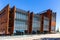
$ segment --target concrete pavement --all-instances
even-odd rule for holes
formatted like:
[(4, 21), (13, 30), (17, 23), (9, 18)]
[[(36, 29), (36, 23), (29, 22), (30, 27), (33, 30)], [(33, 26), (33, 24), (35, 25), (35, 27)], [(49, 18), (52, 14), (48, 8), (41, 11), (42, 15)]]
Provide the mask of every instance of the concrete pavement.
[(40, 40), (42, 38), (60, 38), (60, 33), (56, 33), (58, 34), (42, 34), (36, 35), (38, 34), (34, 35), (24, 35), (12, 36), (0, 36), (0, 40)]

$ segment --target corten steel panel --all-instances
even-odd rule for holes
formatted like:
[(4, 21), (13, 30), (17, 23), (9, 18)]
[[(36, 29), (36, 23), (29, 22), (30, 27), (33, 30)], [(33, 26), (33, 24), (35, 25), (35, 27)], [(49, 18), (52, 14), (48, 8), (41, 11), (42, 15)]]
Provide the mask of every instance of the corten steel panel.
[(43, 29), (44, 19), (44, 15), (40, 15), (41, 19), (41, 22), (40, 26), (41, 24), (40, 31), (42, 33), (43, 33)]
[(29, 31), (29, 34), (33, 33), (32, 32), (32, 24), (33, 16), (33, 12), (31, 12), (30, 17), (29, 28), (28, 27)]
[(11, 7), (9, 18), (9, 30), (10, 34), (13, 34), (14, 28), (14, 22), (15, 16), (16, 8), (15, 5), (12, 9)]
[(45, 15), (43, 16), (48, 17), (49, 21), (49, 31), (47, 32), (51, 33), (51, 24), (52, 16), (52, 12), (49, 8), (47, 11), (48, 12), (46, 12), (41, 15)]
[[(48, 30), (49, 28), (48, 32), (51, 33), (51, 27), (52, 15), (52, 10), (48, 9), (47, 11), (41, 14), (42, 15), (46, 17), (48, 17), (49, 21), (49, 27)], [(43, 27), (42, 27), (44, 23), (42, 22), (44, 20), (42, 16), (41, 21), (42, 19), (41, 23), (42, 21), (41, 25), (41, 30), (43, 30)], [(55, 23), (54, 25), (56, 25)], [(43, 23), (43, 24), (42, 25), (42, 23)]]
[(49, 19), (49, 33), (51, 33), (51, 27), (52, 15), (52, 11), (51, 10), (47, 10), (47, 15)]
[(52, 24), (50, 25), (55, 27), (56, 26), (56, 22), (54, 21), (53, 21), (50, 23)]
[(28, 28), (27, 32), (29, 33), (30, 21), (30, 12), (28, 10)]
[(5, 7), (1, 10), (0, 19), (0, 34), (9, 34), (8, 30), (9, 22), (9, 14), (10, 8), (8, 4), (6, 7)]
[[(57, 22), (53, 21), (51, 23), (51, 28), (52, 28), (54, 27), (54, 31), (53, 31), (55, 34), (56, 23)], [(51, 29), (51, 34), (52, 32), (53, 29)]]
[(1, 15), (1, 10), (0, 13)]

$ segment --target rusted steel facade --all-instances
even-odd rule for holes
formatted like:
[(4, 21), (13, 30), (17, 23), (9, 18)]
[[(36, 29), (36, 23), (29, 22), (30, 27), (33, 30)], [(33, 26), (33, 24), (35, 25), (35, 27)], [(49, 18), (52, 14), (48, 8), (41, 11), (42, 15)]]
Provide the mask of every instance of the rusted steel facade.
[[(7, 5), (7, 6), (3, 8), (0, 12), (0, 34), (13, 34), (14, 30), (14, 23), (16, 11), (16, 7), (15, 6), (12, 8), (11, 9), (9, 5)], [(43, 28), (44, 30), (44, 17), (47, 17), (49, 21), (49, 22), (48, 25), (49, 23), (48, 28), (48, 33), (53, 33), (51, 31), (53, 30), (51, 29), (53, 25), (54, 29), (54, 33), (55, 32), (56, 22), (56, 12), (55, 14), (49, 9), (47, 10), (45, 10), (47, 11), (37, 15), (41, 16), (40, 17), (40, 26), (39, 30), (40, 28), (39, 32), (43, 33), (44, 32)], [(34, 14), (32, 11), (30, 14), (29, 10), (27, 13), (28, 17), (27, 23), (28, 25), (28, 30), (25, 30), (29, 33), (27, 34), (31, 34), (32, 32), (32, 24), (33, 20), (32, 22)], [(55, 18), (55, 21), (53, 23), (52, 18), (53, 14)]]
[(48, 18), (49, 20), (49, 31), (48, 31), (50, 34), (51, 30), (51, 22), (52, 18), (51, 20), (52, 15), (52, 11), (50, 10), (51, 9), (47, 10), (47, 12), (41, 14), (42, 18), (40, 19), (42, 19), (41, 24), (41, 30), (43, 33), (43, 24), (44, 22), (43, 23), (44, 17), (44, 16)]
[(33, 12), (31, 12), (30, 16), (29, 20), (30, 18), (29, 26), (28, 30), (30, 31), (28, 31), (30, 35), (32, 32), (32, 22), (33, 16)]
[(0, 17), (0, 34), (9, 34), (8, 30), (9, 26), (8, 28), (9, 24), (9, 13), (10, 9), (8, 4), (6, 7), (1, 10)]
[(8, 29), (11, 35), (12, 33), (13, 35), (14, 27), (14, 21), (15, 15), (14, 17), (16, 10), (15, 5), (14, 7), (10, 9), (9, 20), (9, 29)]

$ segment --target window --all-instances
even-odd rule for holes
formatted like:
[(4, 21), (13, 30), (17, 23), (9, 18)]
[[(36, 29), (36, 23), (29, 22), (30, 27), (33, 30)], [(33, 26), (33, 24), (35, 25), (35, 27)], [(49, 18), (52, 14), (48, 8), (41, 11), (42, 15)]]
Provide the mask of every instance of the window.
[(27, 26), (26, 21), (21, 21), (15, 20), (14, 23), (14, 30), (19, 30), (17, 31), (23, 30), (27, 30), (28, 24)]
[(49, 21), (47, 17), (44, 17), (44, 26), (43, 24), (44, 29), (42, 30), (47, 31), (49, 30)]
[(16, 13), (16, 19), (20, 19), (27, 20), (28, 18), (29, 17), (25, 14), (20, 13)]
[(44, 25), (49, 25), (49, 19), (46, 17), (44, 17)]
[(52, 16), (52, 21), (56, 21), (56, 18)]
[(33, 23), (32, 21), (33, 26), (32, 24), (32, 30), (40, 30), (40, 21), (39, 17), (33, 17)]
[(49, 30), (49, 26), (48, 25), (44, 25), (43, 31), (44, 29), (44, 31), (48, 31)]
[(53, 25), (51, 28), (52, 31), (55, 31), (55, 27)]

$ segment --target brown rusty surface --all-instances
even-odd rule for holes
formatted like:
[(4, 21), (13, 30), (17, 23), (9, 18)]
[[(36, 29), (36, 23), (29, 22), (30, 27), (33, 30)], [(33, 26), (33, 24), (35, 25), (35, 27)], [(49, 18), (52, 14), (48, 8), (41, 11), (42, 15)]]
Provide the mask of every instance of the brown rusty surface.
[(28, 12), (28, 33), (29, 33), (30, 21), (30, 12), (28, 10), (27, 14)]
[(15, 16), (14, 16), (16, 12), (16, 9), (14, 5), (13, 9), (12, 7), (10, 11), (9, 22), (9, 30), (10, 34), (13, 34), (14, 28), (14, 22)]
[[(52, 11), (50, 9), (45, 12), (40, 15), (42, 15), (48, 18), (49, 20), (49, 33), (51, 33), (51, 28), (52, 26), (51, 25), (55, 25), (56, 27), (56, 22), (51, 22), (52, 20)], [(42, 21), (45, 19), (41, 18), (41, 27), (41, 31), (43, 31), (43, 22)], [(55, 24), (53, 24), (53, 23), (54, 23)]]
[(28, 27), (29, 31), (29, 34), (33, 33), (32, 32), (32, 24), (33, 16), (33, 12), (31, 12), (30, 17), (29, 28)]
[(43, 32), (43, 28), (44, 20), (44, 15), (40, 15), (41, 19), (41, 23), (40, 26), (41, 24), (40, 30), (41, 34)]
[[(0, 32), (2, 32), (2, 34), (8, 34), (10, 32), (8, 32), (9, 20), (9, 13), (10, 9), (9, 11), (9, 5), (8, 5), (1, 10), (0, 19)], [(6, 33), (3, 33), (4, 32)]]
[[(8, 7), (10, 6), (8, 4), (7, 6), (3, 8), (0, 12), (0, 34), (4, 34), (2, 33), (7, 34), (13, 34), (14, 28), (14, 22), (16, 10), (15, 6), (12, 8)], [(41, 23), (40, 26), (41, 24), (40, 31), (41, 32), (45, 31), (43, 29), (44, 20), (44, 16), (47, 17), (48, 17), (49, 21), (49, 29), (48, 27), (49, 31), (50, 34), (51, 30), (51, 26), (56, 26), (56, 22), (52, 22), (52, 11), (51, 10), (47, 10), (47, 11), (43, 13), (40, 15), (41, 19)], [(28, 22), (27, 20), (28, 27), (28, 31), (27, 29), (28, 33), (32, 33), (32, 25), (33, 15), (34, 17), (33, 12), (29, 13), (31, 12), (28, 12)]]

